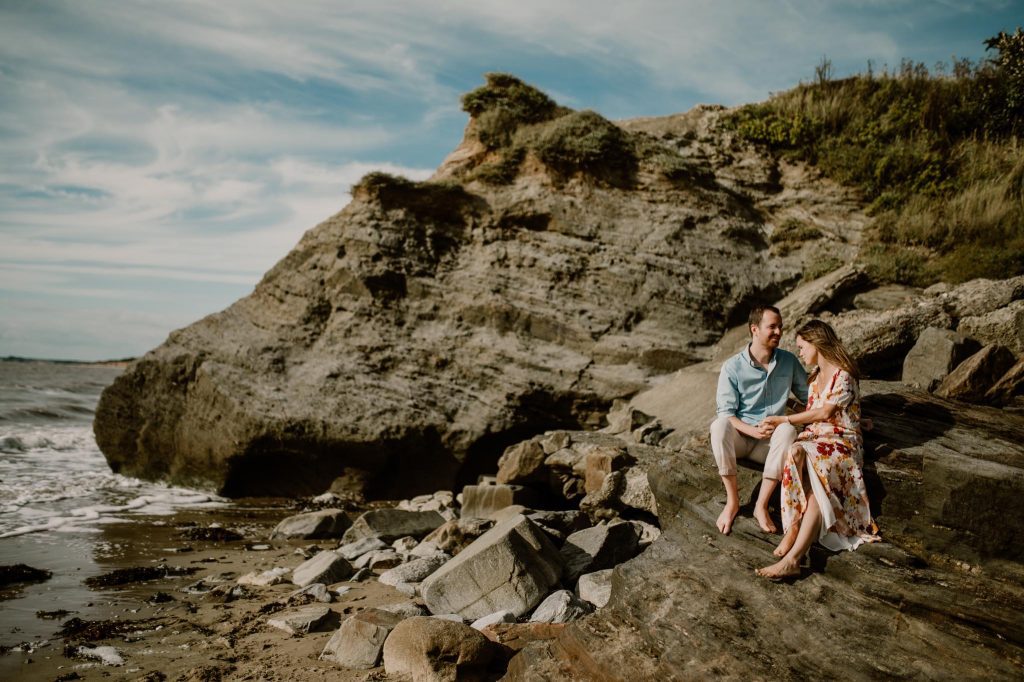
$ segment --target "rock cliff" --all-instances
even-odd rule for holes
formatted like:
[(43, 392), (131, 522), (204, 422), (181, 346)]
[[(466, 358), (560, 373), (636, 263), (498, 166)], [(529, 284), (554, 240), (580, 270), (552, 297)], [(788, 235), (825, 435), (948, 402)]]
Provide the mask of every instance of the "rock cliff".
[[(710, 357), (713, 345), (753, 300), (776, 300), (797, 282), (814, 246), (828, 245), (833, 257), (852, 258), (865, 219), (856, 197), (801, 167), (780, 162), (737, 141), (717, 124), (722, 109), (702, 107), (678, 116), (622, 122), (617, 129), (636, 164), (601, 175), (582, 162), (577, 168), (529, 149), (515, 157), (514, 177), (485, 183), (479, 170), (494, 161), (495, 151), (481, 142), (477, 117), (470, 120), (465, 139), (429, 182), (419, 183), (373, 174), (353, 188), (352, 200), (341, 212), (306, 233), (292, 252), (267, 273), (248, 297), (173, 334), (132, 365), (101, 397), (95, 420), (96, 439), (115, 472), (214, 488), (225, 495), (320, 493), (332, 484), (392, 497), (448, 487), (492, 469), (504, 446), (546, 428), (596, 426), (609, 402), (643, 389), (648, 379)], [(773, 237), (795, 221), (815, 226), (812, 238), (793, 243)], [(585, 111), (577, 123), (612, 125)], [(533, 124), (542, 136), (553, 122)]]

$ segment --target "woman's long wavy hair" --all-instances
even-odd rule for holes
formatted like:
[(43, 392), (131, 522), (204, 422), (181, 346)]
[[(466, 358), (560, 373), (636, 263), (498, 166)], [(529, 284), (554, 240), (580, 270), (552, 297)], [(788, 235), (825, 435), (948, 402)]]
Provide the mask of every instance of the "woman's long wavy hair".
[[(804, 324), (796, 331), (796, 335), (814, 346), (820, 355), (841, 369), (846, 371), (855, 379), (859, 380), (860, 376), (857, 365), (831, 326), (820, 320), (814, 319)], [(808, 381), (812, 382), (816, 379), (820, 369), (816, 367), (810, 375)]]

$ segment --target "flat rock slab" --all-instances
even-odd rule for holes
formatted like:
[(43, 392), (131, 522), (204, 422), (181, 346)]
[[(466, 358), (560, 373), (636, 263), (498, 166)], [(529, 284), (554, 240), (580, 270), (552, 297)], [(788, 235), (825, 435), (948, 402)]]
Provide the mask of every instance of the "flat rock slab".
[(390, 633), (405, 617), (395, 613), (371, 608), (360, 612), (346, 619), (337, 631), (333, 634), (320, 655), (320, 659), (336, 662), (340, 667), (351, 669), (366, 669), (376, 667), (380, 663), (385, 641)]
[(451, 559), (449, 555), (442, 553), (431, 556), (419, 558), (386, 571), (379, 578), (379, 582), (386, 585), (395, 585), (399, 583), (410, 583), (421, 582)]
[(346, 559), (331, 551), (323, 551), (296, 567), (292, 574), (292, 583), (300, 587), (304, 587), (314, 583), (321, 583), (328, 584), (344, 580), (353, 574), (352, 566)]
[(904, 360), (901, 380), (906, 384), (929, 391), (934, 390), (951, 371), (968, 357), (981, 348), (979, 343), (952, 330), (933, 328), (927, 328), (921, 332), (914, 346)]
[(501, 610), (508, 610), (519, 616), (531, 610), (561, 578), (564, 561), (545, 533), (526, 517), (519, 515), (499, 523), (476, 540), (422, 583), (420, 592), (431, 613), (457, 613), (467, 620), (474, 620)]
[[(492, 641), (514, 651), (519, 651), (532, 642), (550, 640), (559, 636), (565, 628), (565, 624), (545, 623), (532, 623), (499, 623), (488, 625), (481, 630), (482, 634)], [(507, 679), (526, 679), (528, 678), (511, 676)]]
[(299, 538), (306, 539), (340, 538), (352, 523), (343, 509), (325, 509), (296, 515), (285, 518), (274, 528), (270, 535), (270, 540)]
[(365, 538), (377, 538), (386, 544), (406, 536), (422, 537), (443, 524), (446, 520), (438, 511), (415, 511), (396, 509), (378, 509), (368, 511), (359, 516), (342, 538), (342, 542), (346, 544)]
[(400, 622), (387, 638), (383, 648), (383, 660), (386, 673), (390, 676), (406, 676), (418, 682), (484, 679), (487, 668), (497, 652), (497, 647), (480, 632), (462, 623), (430, 617), (413, 617)]
[(471, 624), (474, 629), (481, 630), (490, 625), (501, 623), (515, 623), (517, 620), (516, 615), (510, 611), (502, 610), (478, 619)]
[(328, 606), (311, 605), (279, 613), (267, 618), (267, 624), (271, 626), (282, 630), (292, 635), (300, 635), (329, 629), (336, 620), (337, 616)]

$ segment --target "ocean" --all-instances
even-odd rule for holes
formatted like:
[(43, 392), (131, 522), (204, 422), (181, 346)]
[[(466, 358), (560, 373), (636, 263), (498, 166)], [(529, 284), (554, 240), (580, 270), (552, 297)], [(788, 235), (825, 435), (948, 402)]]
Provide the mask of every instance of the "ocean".
[[(129, 560), (150, 562), (149, 558), (133, 556), (133, 525), (145, 536), (152, 527), (181, 512), (225, 509), (232, 505), (212, 494), (118, 475), (111, 472), (92, 435), (92, 419), (101, 391), (123, 371), (118, 367), (65, 363), (0, 360), (0, 565), (24, 564), (51, 571), (54, 577), (43, 582), (0, 587), (0, 679), (9, 679), (37, 648), (43, 647), (37, 655), (60, 655), (52, 635), (60, 623), (39, 618), (36, 613), (63, 609), (81, 618), (98, 617), (116, 596), (99, 594), (84, 587), (83, 580)], [(5, 653), (10, 646), (22, 656)]]

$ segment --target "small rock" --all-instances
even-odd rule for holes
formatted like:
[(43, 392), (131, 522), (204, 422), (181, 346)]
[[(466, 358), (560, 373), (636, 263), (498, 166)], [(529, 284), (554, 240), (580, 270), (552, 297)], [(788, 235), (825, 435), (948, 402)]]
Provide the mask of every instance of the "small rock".
[(347, 618), (337, 631), (333, 634), (320, 655), (321, 660), (334, 661), (344, 668), (353, 669), (366, 669), (376, 667), (380, 662), (385, 641), (394, 628), (403, 620), (403, 616), (379, 609), (367, 609)]
[(282, 567), (277, 567), (264, 571), (254, 571), (240, 577), (237, 581), (237, 585), (262, 586), (269, 586), (279, 584), (285, 582), (284, 576), (290, 572), (290, 569)]
[(371, 578), (375, 576), (372, 570), (368, 568), (361, 568), (353, 574), (350, 578), (351, 582), (362, 582)]
[(408, 602), (400, 602), (379, 606), (379, 609), (393, 613), (405, 618), (428, 615), (426, 609), (414, 603)]
[(1007, 405), (1017, 396), (1024, 395), (1024, 359), (1020, 359), (986, 394), (985, 398), (986, 402), (998, 405)]
[(331, 551), (324, 551), (303, 563), (292, 571), (292, 583), (300, 587), (304, 587), (313, 583), (331, 583), (340, 581), (349, 577), (353, 573), (352, 565), (341, 556)]
[[(531, 642), (548, 640), (556, 638), (566, 626), (564, 623), (497, 623), (486, 626), (480, 631), (483, 635), (493, 642), (516, 652), (522, 649)], [(520, 675), (511, 677), (508, 679), (528, 679)]]
[(573, 581), (582, 574), (612, 567), (635, 556), (638, 552), (638, 539), (635, 527), (627, 522), (613, 525), (597, 526), (574, 533), (568, 537), (560, 552), (566, 566), (565, 577), (567, 581)]
[(580, 576), (576, 588), (576, 593), (580, 598), (593, 604), (598, 608), (604, 607), (609, 601), (611, 594), (611, 580), (614, 569), (606, 569)]
[(446, 563), (451, 557), (443, 552), (432, 556), (416, 559), (405, 564), (391, 569), (380, 575), (379, 582), (388, 585), (395, 585), (399, 583), (409, 583), (420, 582)]
[(358, 569), (363, 568), (368, 568), (372, 570), (392, 568), (401, 564), (402, 562), (401, 556), (396, 553), (393, 549), (387, 548), (386, 549), (371, 551), (361, 556), (352, 563), (353, 567)]
[(393, 542), (391, 546), (397, 552), (401, 554), (408, 554), (420, 543), (416, 539), (410, 536), (406, 536)]
[[(546, 455), (540, 443), (535, 440), (527, 440), (507, 448), (498, 460), (498, 467), (497, 482), (502, 484), (517, 483), (542, 483), (545, 477), (544, 462)], [(463, 508), (466, 503), (465, 493), (463, 493)]]
[(529, 619), (531, 622), (564, 623), (576, 620), (588, 614), (593, 611), (593, 606), (588, 602), (578, 597), (568, 590), (559, 590), (548, 596), (535, 610)]
[(434, 618), (446, 620), (453, 622), (462, 623), (465, 622), (460, 615), (451, 613), (453, 614), (434, 614), (429, 617)]
[(519, 485), (498, 484), (494, 485), (470, 485), (463, 488), (463, 504), (461, 510), (461, 518), (490, 518), (494, 512), (508, 507), (512, 505), (522, 505), (529, 506), (536, 503), (537, 497), (534, 491)]
[(472, 623), (471, 627), (478, 630), (482, 630), (487, 627), (499, 623), (514, 623), (517, 619), (514, 613), (506, 610), (502, 610), (480, 618)]
[(270, 535), (270, 540), (301, 538), (305, 539), (326, 538), (339, 538), (353, 524), (343, 509), (325, 509), (291, 516), (286, 518), (276, 525)]
[(295, 601), (303, 600), (307, 603), (313, 601), (324, 603), (328, 603), (332, 602), (332, 595), (324, 583), (317, 582), (306, 586), (290, 593), (286, 599), (288, 603)]
[(540, 444), (545, 454), (550, 455), (555, 452), (562, 449), (568, 448), (571, 442), (571, 438), (569, 432), (565, 431), (553, 431), (545, 434), (540, 440)]
[(335, 551), (347, 560), (352, 561), (365, 554), (372, 551), (386, 548), (387, 544), (378, 538), (374, 537), (369, 537), (360, 539), (350, 543), (343, 544)]
[(378, 538), (385, 544), (405, 536), (422, 537), (446, 521), (437, 511), (412, 511), (396, 509), (377, 509), (364, 512), (345, 533), (342, 541), (347, 544), (360, 539), (374, 537)]
[(335, 615), (328, 606), (311, 605), (277, 614), (266, 621), (268, 625), (282, 630), (292, 635), (305, 634), (329, 629), (331, 621)]

